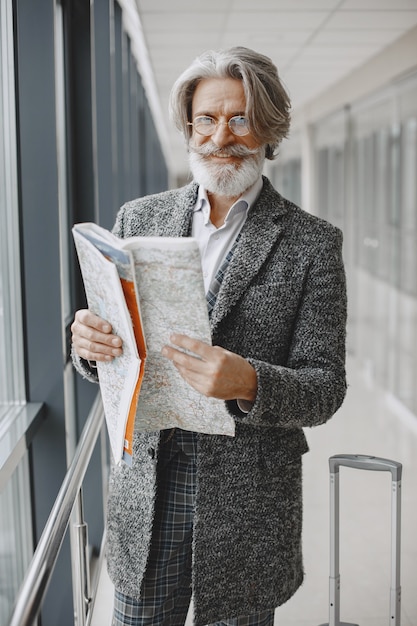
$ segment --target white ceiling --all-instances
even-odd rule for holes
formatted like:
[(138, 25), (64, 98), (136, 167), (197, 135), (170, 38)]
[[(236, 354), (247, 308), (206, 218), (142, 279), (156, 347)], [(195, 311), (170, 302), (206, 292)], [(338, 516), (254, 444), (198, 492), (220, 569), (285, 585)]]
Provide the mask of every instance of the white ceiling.
[(180, 176), (187, 168), (187, 159), (182, 137), (169, 123), (167, 113), (169, 92), (175, 80), (194, 58), (207, 49), (216, 49), (238, 45), (247, 46), (271, 57), (277, 66), (281, 77), (289, 92), (294, 110), (303, 105), (379, 52), (417, 24), (417, 0), (135, 0), (139, 15), (143, 42), (145, 48), (155, 97), (166, 127), (165, 148), (172, 173)]

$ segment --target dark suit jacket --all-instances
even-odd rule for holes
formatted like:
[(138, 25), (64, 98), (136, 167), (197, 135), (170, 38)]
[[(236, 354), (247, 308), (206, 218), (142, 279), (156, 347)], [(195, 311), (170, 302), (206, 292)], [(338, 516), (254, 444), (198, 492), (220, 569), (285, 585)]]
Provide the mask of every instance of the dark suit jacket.
[[(302, 507), (301, 457), (308, 449), (303, 428), (323, 424), (337, 411), (345, 395), (345, 344), (346, 300), (341, 231), (326, 222), (306, 213), (280, 196), (265, 177), (263, 189), (256, 204), (250, 211), (239, 242), (222, 284), (211, 318), (213, 343), (240, 354), (249, 360), (257, 372), (258, 386), (256, 401), (248, 414), (241, 413), (234, 401), (227, 404), (236, 421), (236, 437), (198, 435), (198, 485), (194, 531), (193, 589), (196, 624), (200, 626), (217, 620), (275, 607), (283, 603), (296, 591), (303, 578), (301, 543)], [(113, 467), (108, 510), (108, 561), (110, 574), (117, 588), (128, 595), (138, 597), (149, 548), (155, 491), (155, 462), (146, 451), (158, 447), (159, 433), (136, 434), (134, 468)], [(188, 236), (198, 186), (193, 183), (186, 187), (129, 202), (119, 212), (114, 232), (121, 236)]]

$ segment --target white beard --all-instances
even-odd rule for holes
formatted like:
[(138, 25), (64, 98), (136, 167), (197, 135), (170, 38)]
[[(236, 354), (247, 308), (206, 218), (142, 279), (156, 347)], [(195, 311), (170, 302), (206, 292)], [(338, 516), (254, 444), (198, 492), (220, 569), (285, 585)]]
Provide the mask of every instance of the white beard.
[[(240, 196), (259, 179), (262, 173), (265, 159), (265, 151), (263, 147), (256, 150), (250, 150), (244, 146), (236, 145), (221, 150), (210, 142), (202, 146), (196, 147), (190, 143), (189, 150), (189, 165), (194, 178), (205, 190), (211, 193), (232, 198)], [(238, 163), (227, 163), (223, 164), (212, 162), (205, 156), (212, 153), (216, 154), (242, 156), (242, 160)]]

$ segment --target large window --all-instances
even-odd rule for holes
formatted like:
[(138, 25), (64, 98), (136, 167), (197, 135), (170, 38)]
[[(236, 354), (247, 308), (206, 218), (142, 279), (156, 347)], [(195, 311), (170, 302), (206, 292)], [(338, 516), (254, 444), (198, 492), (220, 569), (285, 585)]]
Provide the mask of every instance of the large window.
[(23, 403), (25, 399), (23, 369), (22, 333), (20, 287), (19, 233), (18, 214), (16, 146), (16, 132), (14, 88), (12, 25), (12, 4), (7, 0), (0, 5), (0, 174), (0, 342), (2, 348), (0, 352), (0, 419), (5, 414), (8, 405)]
[[(0, 625), (6, 623), (24, 574), (54, 502), (98, 388), (75, 374), (69, 361), (70, 327), (75, 309), (85, 305), (70, 229), (74, 222), (95, 221), (111, 229), (120, 203), (147, 192), (166, 190), (168, 174), (154, 119), (139, 71), (137, 28), (133, 28), (122, 6), (117, 1), (1, 0), (0, 7)], [(93, 563), (99, 553), (103, 534), (103, 508), (107, 476), (106, 446), (97, 445), (83, 484), (85, 516), (88, 523), (89, 551)], [(46, 626), (74, 622), (71, 582), (71, 544), (65, 541), (42, 606), (41, 622)], [(130, 36), (125, 30), (130, 23)]]
[(315, 125), (314, 141), (316, 177), (317, 213), (343, 229), (345, 237), (345, 259), (351, 259), (348, 264), (349, 310), (349, 348), (374, 374), (375, 378), (386, 390), (391, 392), (412, 412), (417, 413), (417, 394), (415, 384), (417, 373), (416, 336), (417, 293), (417, 79), (414, 75), (370, 97), (324, 119)]
[[(21, 408), (25, 403), (24, 368), (22, 341), (22, 328), (18, 207), (17, 186), (16, 125), (15, 115), (12, 11), (11, 2), (4, 0), (0, 6), (0, 347), (0, 471), (0, 580), (0, 624), (5, 623), (13, 605), (14, 600), (32, 553), (32, 544), (27, 454), (19, 462), (5, 484), (6, 457), (10, 452), (10, 425), (18, 419)], [(8, 458), (10, 468), (14, 459)]]
[(269, 161), (265, 163), (265, 172), (278, 191), (287, 199), (293, 202), (298, 206), (302, 206), (302, 163), (300, 135), (296, 133), (286, 140), (280, 145), (277, 159), (273, 161)]
[(316, 179), (315, 196), (315, 209), (317, 214), (326, 219), (344, 231), (346, 227), (346, 218), (345, 214), (346, 206), (345, 178), (346, 164), (346, 111), (340, 111), (329, 118), (317, 124), (314, 130), (314, 146), (315, 150), (314, 171)]

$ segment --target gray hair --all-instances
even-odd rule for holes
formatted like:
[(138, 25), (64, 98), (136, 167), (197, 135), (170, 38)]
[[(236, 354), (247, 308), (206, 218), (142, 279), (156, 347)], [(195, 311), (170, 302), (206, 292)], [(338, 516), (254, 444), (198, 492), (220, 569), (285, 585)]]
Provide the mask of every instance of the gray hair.
[(265, 157), (272, 160), (276, 155), (276, 150), (282, 139), (288, 136), (290, 124), (290, 99), (279, 78), (276, 66), (268, 57), (244, 47), (234, 47), (227, 50), (216, 51), (210, 50), (197, 57), (175, 82), (170, 95), (170, 116), (177, 127), (189, 142), (192, 131), (188, 124), (191, 120), (192, 101), (195, 89), (200, 81), (207, 78), (232, 78), (242, 80), (246, 101), (246, 113), (254, 136), (266, 146)]

